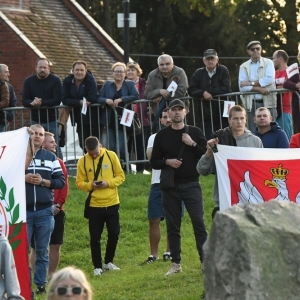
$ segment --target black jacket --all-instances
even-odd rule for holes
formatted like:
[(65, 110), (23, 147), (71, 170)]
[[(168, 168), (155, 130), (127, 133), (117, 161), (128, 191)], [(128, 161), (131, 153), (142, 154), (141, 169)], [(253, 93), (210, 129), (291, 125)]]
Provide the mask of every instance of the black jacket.
[(90, 113), (92, 116), (92, 121), (97, 123), (97, 107), (92, 107), (94, 108), (88, 107), (86, 115), (81, 114), (82, 107), (79, 102), (85, 97), (87, 101), (92, 103), (92, 104), (96, 103), (97, 95), (97, 85), (96, 81), (94, 77), (90, 71), (88, 71), (84, 79), (80, 84), (79, 88), (76, 87), (74, 80), (74, 76), (75, 75), (71, 74), (66, 77), (63, 82), (62, 95), (61, 99), (63, 104), (69, 106), (74, 107), (74, 120), (71, 112), (71, 121), (72, 125), (76, 124), (81, 124), (81, 117), (84, 124), (89, 124)]
[[(203, 100), (203, 95), (206, 90), (209, 93), (213, 96), (232, 92), (231, 91), (231, 85), (230, 76), (227, 68), (223, 65), (217, 64), (216, 73), (210, 78), (206, 69), (206, 67), (200, 68), (195, 71), (191, 79), (189, 89), (188, 87), (188, 92), (190, 96), (198, 99), (199, 100)], [(212, 106), (213, 118), (219, 118), (220, 111), (219, 110), (219, 105), (218, 101), (207, 101), (202, 101), (203, 107), (203, 114), (205, 120), (210, 120), (210, 102)], [(202, 117), (201, 105), (199, 105), (199, 116)], [(223, 103), (222, 101), (221, 109), (223, 109)]]

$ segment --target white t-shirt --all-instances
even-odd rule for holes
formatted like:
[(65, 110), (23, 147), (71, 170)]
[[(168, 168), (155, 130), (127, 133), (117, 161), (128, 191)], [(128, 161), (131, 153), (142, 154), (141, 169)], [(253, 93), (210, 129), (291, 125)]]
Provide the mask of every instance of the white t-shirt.
[[(156, 170), (152, 169), (152, 173), (151, 184), (160, 183), (160, 178), (161, 170)], [(150, 148), (153, 148), (155, 136), (156, 136), (156, 132), (155, 134), (153, 134), (149, 137), (148, 141), (147, 150)]]

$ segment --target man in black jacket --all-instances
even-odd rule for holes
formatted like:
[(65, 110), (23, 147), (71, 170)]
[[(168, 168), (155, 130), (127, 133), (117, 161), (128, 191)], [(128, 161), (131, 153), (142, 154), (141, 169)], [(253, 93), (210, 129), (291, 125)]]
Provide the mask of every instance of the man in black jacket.
[[(208, 139), (212, 138), (212, 132), (218, 129), (227, 127), (228, 123), (227, 118), (222, 118), (224, 105), (223, 101), (218, 101), (217, 99), (213, 99), (214, 96), (231, 92), (231, 84), (228, 70), (225, 66), (218, 64), (219, 59), (217, 53), (214, 49), (209, 49), (204, 52), (203, 60), (205, 67), (197, 69), (193, 75), (190, 82), (190, 86), (188, 90), (189, 95), (195, 98), (194, 102), (195, 112), (195, 125), (203, 130), (206, 137)], [(226, 100), (226, 98), (222, 100)]]
[[(58, 143), (58, 126), (57, 122), (58, 118), (58, 114), (57, 110), (51, 107), (60, 105), (61, 99), (61, 85), (62, 87), (61, 79), (57, 76), (50, 73), (50, 61), (46, 58), (39, 58), (36, 63), (36, 74), (30, 76), (25, 79), (23, 87), (23, 100), (22, 100), (24, 107), (37, 108), (31, 111), (31, 124), (39, 124), (43, 126), (45, 130), (54, 134), (56, 142)], [(60, 148), (58, 146), (58, 154), (61, 159), (62, 155)], [(42, 108), (47, 107), (49, 108)]]
[(100, 107), (88, 108), (85, 115), (81, 113), (83, 102), (83, 98), (85, 98), (87, 106), (96, 103), (97, 95), (97, 84), (95, 79), (91, 72), (88, 71), (86, 61), (74, 61), (72, 68), (72, 73), (65, 78), (63, 82), (62, 97), (62, 101), (64, 105), (71, 106), (73, 107), (73, 115), (71, 111), (71, 119), (72, 125), (77, 124), (77, 130), (80, 147), (86, 152), (84, 145), (85, 139), (90, 136), (97, 136), (100, 140), (100, 122), (98, 121), (100, 113), (96, 110)]
[[(162, 191), (162, 199), (167, 227), (167, 231), (171, 253), (172, 267), (165, 275), (168, 276), (182, 271), (180, 262), (181, 260), (181, 243), (180, 230), (182, 214), (182, 206), (182, 200), (190, 216), (192, 222), (197, 248), (201, 262), (203, 261), (203, 252), (202, 247), (206, 239), (207, 235), (203, 217), (203, 207), (201, 187), (198, 180), (199, 175), (195, 167), (199, 159), (206, 151), (206, 140), (202, 132), (199, 128), (192, 126), (187, 127), (184, 123), (186, 112), (184, 102), (178, 99), (170, 101), (169, 108), (169, 113), (172, 123), (172, 125), (159, 131), (155, 137), (152, 154), (150, 162), (153, 169), (161, 169), (160, 187)], [(162, 187), (166, 182), (163, 181), (163, 175), (169, 170), (173, 170), (174, 176), (174, 187)], [(178, 154), (182, 151), (182, 155)]]

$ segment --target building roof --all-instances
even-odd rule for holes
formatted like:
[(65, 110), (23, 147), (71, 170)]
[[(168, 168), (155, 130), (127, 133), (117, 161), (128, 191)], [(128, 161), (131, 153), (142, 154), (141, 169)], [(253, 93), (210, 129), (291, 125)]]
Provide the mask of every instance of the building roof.
[(123, 51), (87, 13), (75, 0), (30, 0), (30, 9), (15, 9), (11, 7), (0, 7), (2, 13), (1, 17), (13, 30), (36, 53), (38, 57), (42, 55), (48, 58), (52, 62), (51, 71), (63, 79), (68, 75), (71, 69), (73, 62), (77, 60), (83, 60), (87, 62), (88, 68), (94, 75), (98, 84), (103, 84), (106, 80), (111, 79), (111, 67), (114, 62), (119, 61), (123, 61)]

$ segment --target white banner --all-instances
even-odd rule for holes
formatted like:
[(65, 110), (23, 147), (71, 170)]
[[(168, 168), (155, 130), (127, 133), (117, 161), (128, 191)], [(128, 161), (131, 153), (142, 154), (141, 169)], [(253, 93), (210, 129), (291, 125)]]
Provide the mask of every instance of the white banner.
[(226, 209), (234, 204), (259, 203), (273, 199), (296, 202), (300, 204), (300, 149), (276, 149), (237, 147), (218, 145), (218, 152), (214, 154), (217, 171), (220, 202), (220, 210)]

